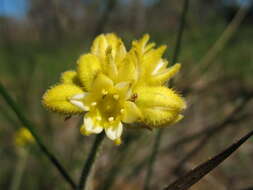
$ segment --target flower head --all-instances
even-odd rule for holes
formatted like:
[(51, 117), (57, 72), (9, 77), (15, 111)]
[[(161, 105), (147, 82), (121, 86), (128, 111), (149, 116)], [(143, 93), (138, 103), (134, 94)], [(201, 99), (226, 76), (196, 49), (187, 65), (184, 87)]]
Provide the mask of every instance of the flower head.
[(114, 141), (118, 144), (121, 142), (121, 136), (124, 123), (144, 123), (152, 127), (159, 127), (179, 121), (182, 117), (181, 112), (186, 106), (185, 102), (181, 96), (171, 89), (167, 88), (165, 84), (172, 76), (178, 72), (180, 68), (180, 63), (168, 68), (168, 62), (162, 56), (165, 49), (165, 45), (155, 49), (153, 43), (148, 43), (149, 37), (147, 34), (141, 39), (132, 43), (132, 48), (127, 52), (122, 40), (114, 34), (102, 34), (94, 40), (90, 53), (81, 55), (77, 62), (77, 69), (74, 71), (67, 71), (62, 74), (60, 79), (60, 83), (49, 89), (44, 95), (42, 99), (43, 104), (49, 109), (53, 111), (68, 115), (79, 114), (84, 114), (83, 123), (80, 130), (82, 134), (87, 135), (100, 133), (104, 130), (108, 138)]
[(33, 144), (34, 142), (34, 138), (30, 132), (29, 131), (29, 130), (23, 127), (19, 129), (15, 134), (15, 139), (14, 137), (15, 144), (16, 146), (21, 147), (27, 146), (29, 144)]

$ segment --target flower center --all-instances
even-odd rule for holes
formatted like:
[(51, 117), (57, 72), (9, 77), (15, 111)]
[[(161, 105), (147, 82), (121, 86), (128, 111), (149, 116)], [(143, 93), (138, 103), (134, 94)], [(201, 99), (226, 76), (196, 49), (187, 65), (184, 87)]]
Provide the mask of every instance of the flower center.
[(97, 103), (97, 107), (100, 112), (102, 119), (106, 120), (110, 122), (114, 121), (115, 120), (120, 116), (121, 112), (121, 104), (119, 100), (121, 100), (118, 98), (120, 98), (118, 94), (105, 94)]

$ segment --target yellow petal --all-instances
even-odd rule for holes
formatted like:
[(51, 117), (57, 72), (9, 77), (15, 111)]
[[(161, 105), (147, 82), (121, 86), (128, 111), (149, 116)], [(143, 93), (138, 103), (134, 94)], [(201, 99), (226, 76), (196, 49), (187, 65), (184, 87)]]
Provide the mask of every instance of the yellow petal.
[(132, 123), (137, 121), (141, 119), (141, 112), (134, 102), (126, 101), (125, 104), (123, 111), (123, 116), (122, 121), (126, 123)]
[(115, 126), (111, 126), (105, 129), (106, 134), (108, 138), (114, 141), (115, 140), (120, 138), (123, 131), (123, 126), (121, 122), (117, 122)]
[(70, 103), (69, 99), (75, 95), (84, 93), (84, 92), (80, 87), (70, 84), (61, 84), (53, 87), (47, 91), (46, 92), (43, 96), (42, 98), (42, 102), (44, 106), (53, 111), (54, 111), (65, 114), (76, 114), (81, 113), (84, 111), (83, 110), (74, 105)]
[(61, 83), (70, 84), (72, 84), (79, 85), (80, 83), (77, 76), (77, 72), (76, 71), (68, 70), (70, 71), (66, 71), (63, 73), (62, 74), (60, 79)]
[(86, 96), (87, 98), (88, 93), (85, 92), (80, 94), (75, 94), (75, 95), (69, 98), (70, 103), (71, 103), (76, 106), (83, 110), (84, 111), (88, 111), (90, 110), (89, 106), (85, 105), (84, 100)]
[(105, 60), (104, 73), (107, 74), (112, 80), (116, 80), (116, 79), (118, 75), (118, 69), (116, 64), (115, 59), (114, 59), (111, 51), (113, 50), (109, 49), (108, 48), (109, 52), (108, 52)]
[(105, 52), (108, 46), (108, 43), (107, 42), (104, 34), (99, 35), (98, 38), (97, 36), (93, 42), (91, 49), (91, 53), (96, 54), (94, 55), (100, 56), (105, 55)]
[(96, 76), (101, 70), (101, 66), (100, 62), (96, 56), (91, 54), (86, 54), (82, 56), (81, 56), (78, 61), (77, 73), (80, 80), (85, 89), (85, 90), (89, 91), (91, 89), (93, 81)]
[(167, 47), (164, 45), (163, 45), (156, 49), (153, 49), (148, 52), (144, 55), (143, 63), (148, 72), (152, 72), (155, 68), (161, 59)]
[(97, 37), (92, 44), (91, 53), (96, 55), (101, 58), (104, 59), (108, 50), (108, 48), (110, 48), (112, 53), (113, 59), (114, 57), (117, 62), (122, 60), (126, 53), (126, 50), (124, 45), (121, 39), (116, 35), (112, 33), (108, 33), (110, 34), (102, 34)]
[(181, 64), (176, 64), (162, 72), (152, 76), (150, 80), (150, 84), (155, 85), (161, 85), (163, 84), (171, 78), (176, 74), (177, 74), (181, 67)]
[(123, 61), (122, 65), (120, 65), (118, 75), (118, 79), (119, 83), (121, 81), (127, 81), (132, 82), (136, 81), (138, 76), (138, 72), (136, 66), (134, 62), (131, 58), (130, 56), (133, 56), (130, 54), (128, 54), (129, 57)]
[(111, 89), (113, 86), (113, 82), (110, 78), (105, 75), (101, 73), (100, 74), (99, 73), (95, 79), (94, 80), (94, 84), (93, 82), (91, 91), (96, 93), (101, 92), (104, 90), (106, 90), (106, 91)]
[[(146, 45), (148, 42), (150, 38), (151, 37), (147, 34), (144, 34), (142, 38), (138, 40), (132, 42), (132, 45), (135, 49), (136, 47), (137, 52), (140, 54), (146, 53), (145, 52), (146, 50), (147, 52)], [(150, 47), (151, 46), (148, 46), (148, 50)], [(152, 45), (151, 48), (153, 45), (152, 43)]]
[(103, 127), (99, 124), (100, 123), (94, 122), (93, 118), (88, 115), (90, 114), (86, 114), (84, 117), (83, 122), (83, 124), (80, 129), (81, 134), (86, 135), (94, 134), (98, 134), (102, 132), (103, 131)]
[(131, 89), (132, 84), (129, 82), (119, 82), (121, 83), (117, 83), (115, 86), (115, 90), (118, 95), (119, 93), (119, 96), (123, 99), (129, 99), (131, 95), (132, 91), (132, 87)]
[(172, 90), (168, 88), (160, 86), (158, 87), (152, 87), (142, 86), (144, 87), (140, 87), (134, 92), (138, 95), (135, 102), (138, 107), (141, 111), (143, 116), (143, 121), (148, 124), (156, 126), (157, 125), (161, 125), (165, 123), (170, 123), (174, 121), (186, 106), (185, 101), (176, 93)]

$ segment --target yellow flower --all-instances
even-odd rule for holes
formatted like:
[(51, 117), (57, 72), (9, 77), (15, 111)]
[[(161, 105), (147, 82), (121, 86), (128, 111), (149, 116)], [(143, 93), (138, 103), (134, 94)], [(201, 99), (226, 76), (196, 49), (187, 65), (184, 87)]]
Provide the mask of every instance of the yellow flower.
[(140, 40), (132, 42), (132, 49), (129, 51), (136, 55), (136, 61), (137, 69), (139, 72), (139, 83), (143, 83), (149, 85), (163, 85), (171, 78), (180, 70), (181, 65), (177, 63), (171, 67), (168, 68), (168, 66), (169, 62), (166, 60), (162, 58), (162, 56), (166, 49), (166, 46), (163, 45), (156, 49), (154, 48), (155, 44), (153, 43), (148, 43), (149, 39), (149, 35), (145, 34)]
[(32, 135), (29, 131), (29, 130), (23, 127), (24, 128), (20, 128), (15, 134), (15, 138), (14, 138), (16, 146), (21, 147), (23, 147), (30, 144), (34, 143), (34, 139)]
[(42, 99), (43, 104), (50, 110), (68, 115), (79, 114), (84, 114), (83, 123), (80, 130), (82, 134), (87, 135), (100, 133), (104, 130), (108, 138), (112, 140), (118, 145), (121, 141), (121, 136), (124, 123), (144, 123), (152, 127), (161, 127), (165, 124), (171, 124), (179, 121), (182, 117), (181, 112), (186, 106), (184, 100), (174, 91), (168, 88), (164, 85), (166, 81), (174, 75), (179, 69), (181, 65), (177, 64), (170, 68), (167, 68), (167, 61), (161, 58), (165, 47), (154, 49), (154, 44), (146, 44), (149, 38), (146, 34), (141, 40), (133, 42), (133, 46), (128, 53), (122, 41), (114, 34), (102, 34), (95, 39), (91, 48), (91, 52), (80, 56), (77, 62), (77, 67), (76, 71), (67, 71), (62, 74), (60, 79), (60, 83), (49, 89), (44, 95)]

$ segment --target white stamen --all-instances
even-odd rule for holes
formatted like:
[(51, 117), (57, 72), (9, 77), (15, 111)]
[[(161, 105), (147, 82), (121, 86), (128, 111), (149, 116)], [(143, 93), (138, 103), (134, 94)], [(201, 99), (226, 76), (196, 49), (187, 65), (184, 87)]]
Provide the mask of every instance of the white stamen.
[(87, 94), (88, 93), (84, 93), (80, 94), (77, 94), (72, 97), (70, 98), (74, 100), (79, 100), (84, 98)]
[(82, 102), (76, 100), (72, 100), (71, 98), (70, 102), (74, 105), (80, 108), (85, 111), (89, 111), (89, 107), (84, 105)]
[(107, 95), (108, 93), (109, 92), (104, 89), (102, 91), (103, 96), (104, 95)]
[(117, 94), (113, 95), (113, 98), (116, 100), (120, 99), (119, 98), (119, 96), (120, 95)]
[(96, 102), (92, 102), (91, 105), (92, 106), (96, 106), (98, 104)]
[(114, 119), (114, 117), (110, 117), (108, 118), (109, 122), (112, 122)]

